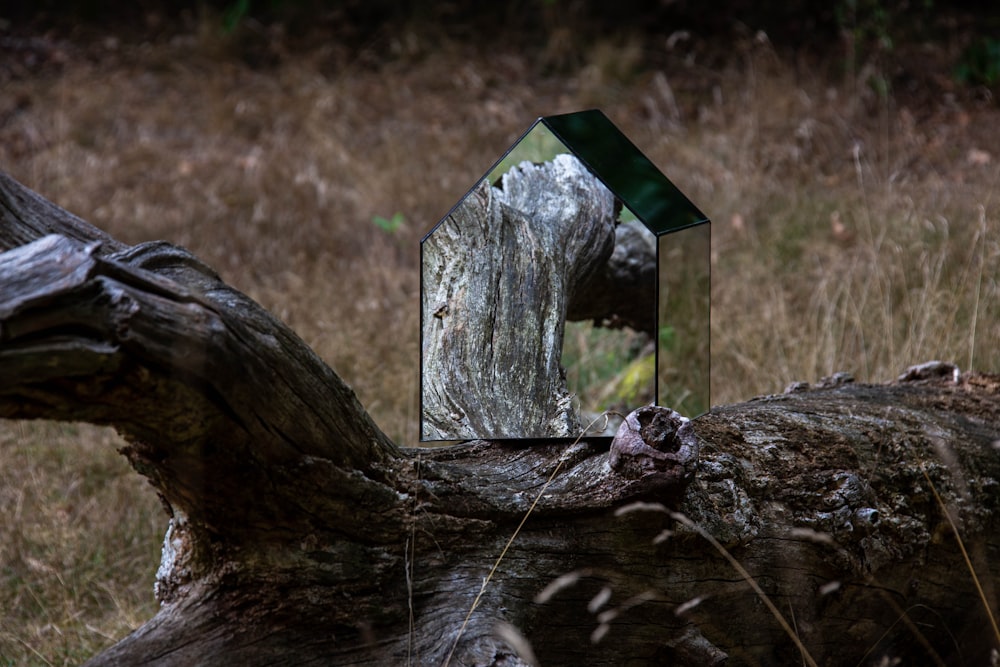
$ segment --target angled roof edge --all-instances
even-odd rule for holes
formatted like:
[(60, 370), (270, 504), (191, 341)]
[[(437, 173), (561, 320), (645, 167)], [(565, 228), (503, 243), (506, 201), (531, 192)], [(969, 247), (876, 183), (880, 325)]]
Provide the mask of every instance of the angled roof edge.
[(532, 127), (541, 122), (586, 165), (589, 170), (600, 180), (657, 236), (677, 231), (709, 221), (708, 217), (697, 208), (601, 111), (595, 109), (573, 113), (542, 117)]

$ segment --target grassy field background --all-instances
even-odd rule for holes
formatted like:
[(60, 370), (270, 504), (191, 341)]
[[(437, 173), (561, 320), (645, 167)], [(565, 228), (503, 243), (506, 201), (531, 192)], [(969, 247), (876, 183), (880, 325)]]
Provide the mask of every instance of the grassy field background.
[[(344, 49), (332, 43), (289, 54), (290, 36), (263, 30), (251, 47), (206, 19), (151, 42), (112, 34), (57, 40), (34, 61), (22, 50), (8, 50), (0, 95), (0, 167), (34, 190), (131, 244), (160, 238), (186, 246), (289, 324), (351, 385), (385, 432), (404, 445), (417, 442), (419, 337), (419, 239), (538, 116), (599, 106), (712, 220), (712, 393), (715, 404), (733, 402), (844, 370), (862, 381), (889, 381), (911, 364), (933, 359), (955, 361), (961, 368), (1000, 372), (1000, 111), (989, 89), (958, 85), (950, 75), (963, 47), (957, 39), (899, 44), (890, 59), (856, 60), (846, 45), (819, 55), (784, 48), (754, 30), (734, 31), (725, 46), (695, 34), (634, 35), (612, 32), (581, 45), (556, 29), (533, 47), (484, 48), (417, 26), (379, 33), (360, 48)], [(111, 430), (81, 425), (4, 422), (0, 432), (0, 665), (76, 665), (155, 613), (152, 585), (166, 518), (151, 490), (114, 450), (121, 444)]]

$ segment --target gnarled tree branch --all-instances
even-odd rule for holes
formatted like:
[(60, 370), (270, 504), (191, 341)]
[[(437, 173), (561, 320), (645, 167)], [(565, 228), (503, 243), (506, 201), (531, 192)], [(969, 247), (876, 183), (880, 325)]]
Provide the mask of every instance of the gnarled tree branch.
[[(607, 441), (472, 443), (437, 449), (398, 448), (380, 433), (345, 384), (283, 325), (184, 251), (162, 243), (126, 248), (0, 175), (0, 305), (0, 417), (84, 420), (114, 425), (130, 443), (124, 454), (168, 502), (172, 515), (157, 580), (161, 609), (148, 623), (90, 664), (410, 664), (525, 665), (505, 626), (524, 634), (542, 664), (760, 664), (789, 664), (802, 656), (747, 583), (701, 534), (705, 532), (726, 547), (792, 622), (802, 643), (820, 665), (845, 665), (883, 656), (921, 664), (985, 663), (996, 646), (987, 615), (945, 518), (951, 513), (982, 582), (1000, 578), (1000, 456), (1000, 376), (969, 373), (956, 377), (920, 374), (886, 385), (835, 383), (716, 409), (670, 436), (666, 411), (636, 420), (643, 442), (620, 443), (612, 466)], [(484, 588), (484, 579), (537, 498), (532, 512)]]

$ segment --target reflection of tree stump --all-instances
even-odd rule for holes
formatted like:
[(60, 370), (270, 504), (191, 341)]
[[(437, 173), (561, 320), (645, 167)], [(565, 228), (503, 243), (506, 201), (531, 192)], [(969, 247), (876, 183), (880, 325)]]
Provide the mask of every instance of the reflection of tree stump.
[[(511, 627), (527, 639), (542, 665), (674, 664), (789, 665), (806, 660), (759, 597), (766, 593), (815, 662), (825, 666), (868, 664), (988, 664), (997, 641), (950, 525), (956, 526), (993, 610), (1000, 573), (1000, 454), (1000, 376), (966, 373), (957, 377), (911, 373), (887, 385), (825, 384), (718, 409), (675, 430), (656, 410), (637, 415), (640, 440), (618, 441), (612, 461), (607, 447), (588, 442), (554, 447), (552, 442), (468, 443), (437, 449), (400, 449), (381, 434), (344, 383), (284, 326), (186, 252), (162, 243), (127, 248), (0, 176), (0, 417), (78, 420), (114, 425), (130, 443), (123, 453), (161, 495), (172, 516), (156, 581), (160, 607), (155, 617), (89, 665), (444, 665), (526, 665)], [(757, 594), (703, 536), (725, 545), (761, 590)], [(517, 535), (484, 588), (484, 579), (517, 528)]]
[(656, 337), (656, 313), (655, 308), (657, 271), (656, 258), (656, 239), (638, 219), (616, 226), (614, 253), (588, 281), (575, 290), (569, 303), (566, 319), (571, 321), (594, 320), (596, 324), (614, 327), (627, 327), (644, 333), (653, 341)]
[[(579, 425), (559, 362), (567, 313), (575, 319), (606, 318), (634, 326), (641, 316), (643, 328), (650, 328), (655, 315), (655, 249), (630, 240), (633, 230), (621, 235), (628, 243), (616, 247), (616, 216), (614, 196), (571, 155), (561, 155), (542, 165), (523, 164), (503, 177), (501, 190), (484, 183), (442, 222), (423, 244), (423, 436), (430, 439), (549, 437), (567, 437), (579, 434)], [(627, 251), (634, 245), (640, 252), (631, 257)], [(646, 309), (634, 307), (640, 298)]]

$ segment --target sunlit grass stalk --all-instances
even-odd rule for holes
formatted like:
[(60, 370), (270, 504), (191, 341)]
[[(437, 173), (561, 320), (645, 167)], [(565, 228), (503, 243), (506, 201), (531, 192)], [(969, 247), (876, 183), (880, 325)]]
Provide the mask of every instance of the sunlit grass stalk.
[[(547, 489), (553, 481), (565, 462), (566, 457), (562, 456), (525, 513), (520, 522), (495, 561), (488, 574), (483, 580), (481, 587), (475, 598), (460, 627), (453, 644), (444, 662), (444, 667), (448, 666), (470, 620), (499, 566), (530, 516)], [(602, 415), (594, 420), (583, 429), (581, 435), (568, 447), (567, 451), (576, 445), (583, 436), (599, 421), (607, 418)]]
[(980, 227), (977, 233), (976, 241), (979, 246), (979, 268), (976, 283), (974, 305), (970, 325), (970, 340), (968, 362), (967, 367), (970, 369), (974, 368), (977, 330), (980, 310), (982, 303), (982, 285), (986, 262), (986, 214), (984, 205), (979, 205), (980, 220)]
[(759, 585), (754, 578), (730, 552), (709, 533), (682, 513), (670, 511), (669, 514), (674, 520), (695, 531), (705, 539), (721, 554), (749, 585), (773, 615), (782, 628), (797, 647), (805, 663), (811, 667), (818, 667), (815, 660), (784, 616)]
[(560, 460), (543, 486), (495, 561), (488, 574), (483, 580), (482, 584), (460, 627), (453, 644), (444, 662), (445, 667), (448, 666), (470, 620), (496, 571), (542, 496), (561, 468), (564, 461)]
[[(931, 645), (909, 616), (910, 612), (919, 609), (930, 611), (940, 618), (940, 613), (924, 604), (914, 604), (903, 610), (887, 591), (880, 589), (880, 594), (886, 602), (890, 606), (898, 613), (897, 617), (871, 645), (858, 661), (857, 665), (862, 665), (871, 653), (875, 651), (881, 642), (892, 633), (895, 628), (900, 624), (904, 625), (926, 652), (926, 657), (930, 658), (937, 667), (948, 667)], [(946, 625), (942, 624), (947, 630)]]
[(921, 465), (921, 471), (945, 517), (955, 538), (978, 594), (988, 617), (999, 647), (1000, 645), (1000, 630), (984, 590), (964, 544), (959, 531), (948, 508), (941, 497), (923, 465)]
[(668, 514), (671, 518), (697, 533), (707, 541), (721, 554), (749, 585), (769, 610), (799, 650), (805, 663), (811, 667), (818, 667), (816, 662), (798, 636), (796, 632), (753, 577), (731, 553), (709, 533), (682, 513), (670, 510), (665, 506), (659, 503), (647, 502), (637, 502), (619, 508), (616, 512), (616, 517), (634, 511), (656, 511)]

